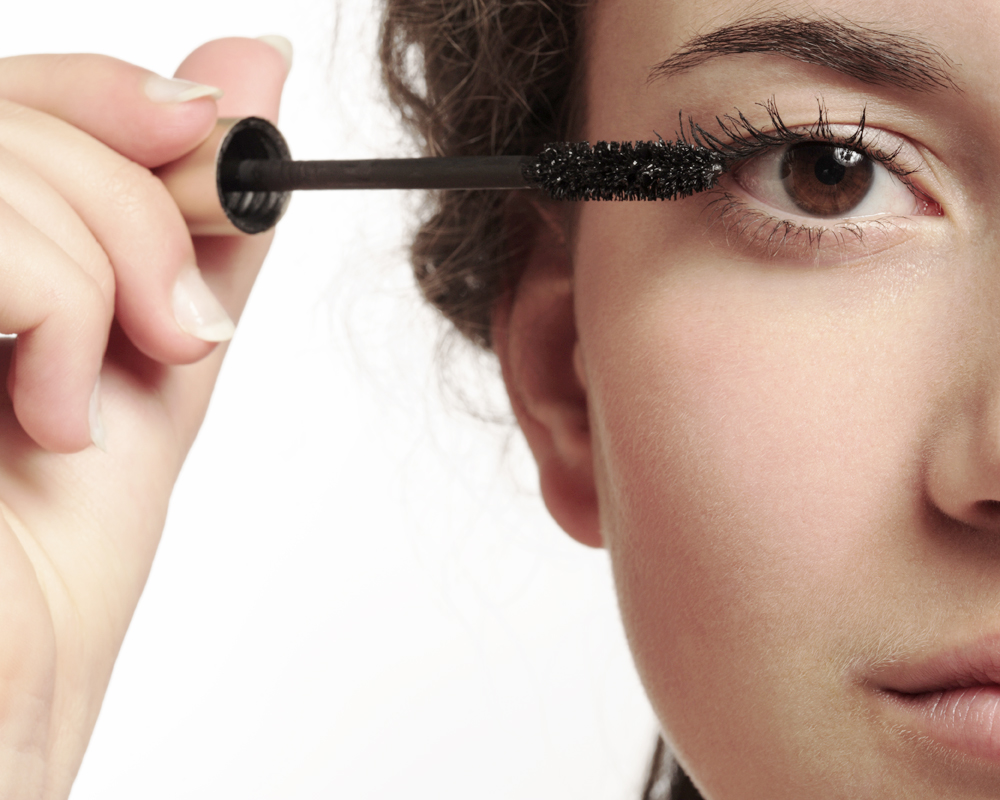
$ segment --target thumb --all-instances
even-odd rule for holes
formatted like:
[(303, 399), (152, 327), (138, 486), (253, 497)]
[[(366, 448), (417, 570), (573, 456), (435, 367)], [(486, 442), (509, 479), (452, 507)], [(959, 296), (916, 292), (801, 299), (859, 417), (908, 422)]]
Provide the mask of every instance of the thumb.
[[(265, 39), (229, 38), (208, 42), (191, 53), (176, 70), (176, 77), (223, 88), (225, 94), (217, 104), (222, 117), (259, 116), (276, 124), (281, 96), (291, 59), (291, 44), (280, 36)], [(273, 230), (251, 236), (206, 236), (193, 238), (198, 265), (206, 283), (233, 320), (238, 320), (274, 234)], [(208, 399), (226, 349), (223, 344), (202, 361), (173, 370), (171, 379), (162, 391), (162, 397), (191, 442), (204, 414)]]
[(267, 36), (260, 39), (228, 38), (211, 41), (199, 47), (188, 56), (177, 69), (175, 77), (222, 88), (226, 94), (218, 102), (219, 115), (223, 117), (259, 116), (277, 124), (281, 93), (291, 64), (292, 45), (283, 36)]

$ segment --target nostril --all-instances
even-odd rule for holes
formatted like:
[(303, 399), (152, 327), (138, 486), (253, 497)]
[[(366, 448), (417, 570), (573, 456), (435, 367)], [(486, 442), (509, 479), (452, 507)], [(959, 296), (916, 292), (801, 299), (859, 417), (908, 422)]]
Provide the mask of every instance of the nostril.
[(1000, 520), (1000, 501), (996, 500), (984, 500), (976, 502), (976, 507), (977, 511), (991, 521)]

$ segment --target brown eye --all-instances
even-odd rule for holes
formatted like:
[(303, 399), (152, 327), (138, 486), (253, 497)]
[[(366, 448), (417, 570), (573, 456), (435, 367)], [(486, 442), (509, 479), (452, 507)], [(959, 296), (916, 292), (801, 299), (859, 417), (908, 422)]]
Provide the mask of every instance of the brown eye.
[[(791, 230), (803, 220), (812, 219), (821, 224), (809, 230), (835, 229), (841, 221), (857, 222), (874, 218), (940, 215), (940, 206), (921, 197), (897, 175), (892, 165), (902, 160), (893, 155), (886, 158), (834, 141), (801, 140), (797, 142), (763, 147), (759, 153), (748, 158), (721, 179), (721, 185), (733, 190), (726, 195), (734, 202), (760, 213), (763, 219), (771, 218), (784, 225), (779, 232)], [(901, 153), (906, 144), (895, 135), (869, 128), (874, 141), (899, 142), (899, 148), (887, 150), (870, 145), (872, 153)], [(848, 135), (854, 134), (844, 126)]]
[(788, 197), (796, 208), (811, 216), (826, 217), (842, 216), (860, 204), (868, 194), (874, 182), (874, 166), (872, 161), (861, 153), (848, 147), (818, 142), (806, 142), (790, 146), (780, 162), (780, 178)]

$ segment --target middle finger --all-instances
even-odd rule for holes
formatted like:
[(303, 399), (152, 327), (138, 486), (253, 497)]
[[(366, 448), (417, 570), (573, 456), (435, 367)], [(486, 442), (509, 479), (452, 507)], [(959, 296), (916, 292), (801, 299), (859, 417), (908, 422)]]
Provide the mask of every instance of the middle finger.
[(182, 215), (161, 182), (146, 169), (134, 163), (82, 131), (57, 118), (11, 102), (0, 100), (0, 144), (42, 176), (67, 202), (80, 217), (110, 259), (116, 282), (116, 316), (130, 339), (145, 355), (164, 363), (189, 363), (204, 357), (214, 346), (182, 329), (173, 314), (173, 291), (178, 278), (183, 272), (189, 281), (192, 269), (197, 269), (193, 245)]

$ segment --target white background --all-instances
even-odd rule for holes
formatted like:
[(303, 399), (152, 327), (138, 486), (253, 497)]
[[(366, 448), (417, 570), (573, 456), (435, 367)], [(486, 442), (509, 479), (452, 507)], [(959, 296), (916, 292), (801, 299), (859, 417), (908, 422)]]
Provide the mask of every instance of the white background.
[[(404, 242), (417, 199), (395, 193), (301, 193), (294, 198), (232, 346), (204, 427), (178, 483), (160, 550), (122, 649), (94, 736), (72, 794), (72, 800), (265, 800), (429, 798), (436, 800), (627, 800), (638, 796), (655, 729), (620, 631), (606, 556), (573, 543), (545, 515), (525, 445), (509, 421), (492, 363), (457, 353), (443, 373), (469, 397), (441, 390), (442, 367), (434, 360), (441, 325), (419, 304), (406, 263)], [(146, 3), (133, 0), (7, 4), (0, 53), (101, 51), (168, 75), (188, 51), (213, 37), (280, 33), (292, 39), (297, 53), (282, 105), (282, 128), (297, 158), (360, 158), (406, 154), (407, 145), (380, 98), (374, 57), (376, 10), (367, 0), (310, 0)], [(466, 408), (505, 419), (487, 424)]]

